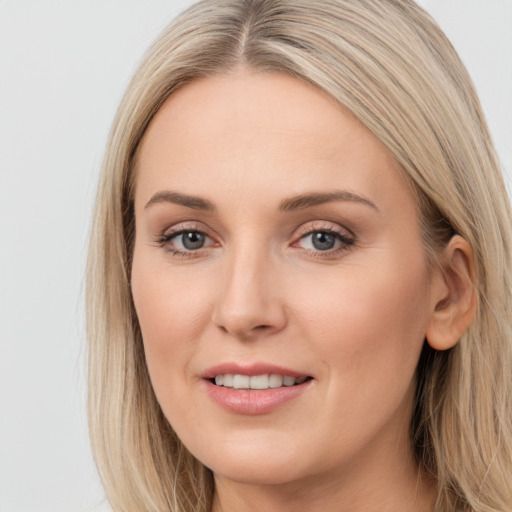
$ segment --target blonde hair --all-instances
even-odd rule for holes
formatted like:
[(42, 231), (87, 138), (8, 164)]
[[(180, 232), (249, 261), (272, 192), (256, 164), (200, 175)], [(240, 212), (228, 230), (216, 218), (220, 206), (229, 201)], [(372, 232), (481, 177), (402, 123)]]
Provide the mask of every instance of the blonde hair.
[(436, 23), (411, 0), (213, 0), (200, 2), (187, 10), (160, 36), (148, 52), (125, 93), (112, 128), (99, 185), (88, 264), (87, 299), (90, 378), (89, 412), (91, 437), (97, 464), (111, 505), (118, 512), (209, 511), (213, 489), (212, 474), (184, 448), (163, 415), (153, 393), (144, 358), (141, 336), (131, 297), (130, 273), (134, 236), (134, 160), (139, 143), (151, 119), (168, 96), (194, 79), (229, 72), (242, 65), (261, 71), (276, 70), (308, 82), (327, 92), (364, 124), (383, 143), (399, 163), (417, 195), (424, 226), (424, 243), (430, 261), (435, 261), (436, 250), (455, 232), (469, 241), (474, 253), (475, 284), (478, 304), (475, 320), (453, 349), (438, 353), (426, 344), (418, 365), (418, 384), (411, 433), (419, 463), (438, 480), (437, 511), (461, 510), (479, 512), (512, 511), (512, 446), (511, 219), (509, 205), (496, 156), (477, 96), (462, 62)]

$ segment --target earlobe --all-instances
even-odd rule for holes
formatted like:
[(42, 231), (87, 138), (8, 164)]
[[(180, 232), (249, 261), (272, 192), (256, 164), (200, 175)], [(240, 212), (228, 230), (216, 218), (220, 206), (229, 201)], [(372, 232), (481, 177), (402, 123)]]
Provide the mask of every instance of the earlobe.
[(475, 314), (477, 302), (475, 290), (475, 282), (472, 250), (468, 242), (459, 235), (455, 235), (446, 246), (440, 258), (441, 264), (437, 270), (432, 289), (432, 311), (426, 331), (426, 338), (430, 346), (437, 350), (446, 350), (455, 346), (464, 332), (472, 322)]

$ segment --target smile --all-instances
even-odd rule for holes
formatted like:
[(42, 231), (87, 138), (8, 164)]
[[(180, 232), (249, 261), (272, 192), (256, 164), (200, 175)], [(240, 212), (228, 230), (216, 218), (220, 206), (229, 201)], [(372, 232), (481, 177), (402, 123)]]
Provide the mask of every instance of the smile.
[(273, 389), (283, 387), (290, 387), (304, 383), (309, 378), (305, 376), (301, 377), (295, 377), (286, 375), (274, 374), (265, 374), (249, 376), (250, 375), (234, 374), (223, 374), (217, 375), (212, 380), (215, 384), (215, 385), (233, 389), (248, 390), (248, 389), (259, 390)]

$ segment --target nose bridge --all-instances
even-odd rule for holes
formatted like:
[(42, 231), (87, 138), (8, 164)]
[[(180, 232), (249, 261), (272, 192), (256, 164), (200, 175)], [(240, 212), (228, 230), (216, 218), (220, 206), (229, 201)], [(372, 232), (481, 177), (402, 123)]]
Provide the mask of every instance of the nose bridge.
[(265, 243), (247, 237), (227, 250), (224, 265), (223, 280), (214, 313), (214, 322), (223, 330), (240, 339), (252, 338), (260, 334), (275, 332), (281, 329), (286, 322), (284, 306), (278, 292), (277, 274), (276, 263)]

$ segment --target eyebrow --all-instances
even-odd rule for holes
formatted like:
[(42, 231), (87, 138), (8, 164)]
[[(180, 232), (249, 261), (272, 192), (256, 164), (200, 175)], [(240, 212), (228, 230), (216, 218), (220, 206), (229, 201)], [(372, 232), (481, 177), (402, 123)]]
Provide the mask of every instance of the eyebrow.
[(379, 212), (377, 205), (367, 198), (348, 191), (338, 190), (337, 191), (306, 194), (296, 196), (285, 200), (281, 202), (279, 209), (286, 212), (305, 209), (330, 202), (341, 201), (356, 202), (370, 207)]
[(165, 190), (167, 191), (160, 191), (154, 194), (144, 207), (146, 209), (155, 204), (165, 202), (181, 205), (192, 209), (210, 212), (214, 212), (216, 209), (212, 203), (206, 199), (196, 196)]
[[(338, 190), (339, 191), (312, 193), (299, 195), (284, 200), (280, 203), (279, 210), (285, 212), (305, 209), (330, 202), (341, 201), (356, 202), (370, 207), (378, 211), (378, 207), (369, 199), (348, 191)], [(155, 204), (166, 202), (181, 205), (192, 209), (210, 212), (215, 212), (216, 208), (210, 201), (204, 198), (197, 196), (185, 194), (173, 191), (166, 190), (155, 193), (146, 204), (144, 208), (146, 209)]]

